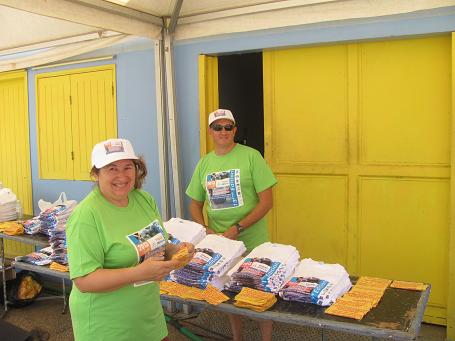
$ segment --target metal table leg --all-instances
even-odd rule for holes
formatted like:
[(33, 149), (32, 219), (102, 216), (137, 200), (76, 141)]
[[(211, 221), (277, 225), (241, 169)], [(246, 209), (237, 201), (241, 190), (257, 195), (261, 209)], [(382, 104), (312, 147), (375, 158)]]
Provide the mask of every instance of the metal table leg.
[(62, 277), (62, 285), (63, 301), (63, 307), (62, 314), (65, 314), (67, 306), (66, 288), (65, 284), (65, 281)]
[(2, 319), (6, 313), (8, 309), (7, 295), (6, 280), (5, 257), (4, 251), (4, 242), (3, 238), (0, 238), (1, 257), (2, 277), (3, 290), (4, 308), (4, 314), (2, 315)]

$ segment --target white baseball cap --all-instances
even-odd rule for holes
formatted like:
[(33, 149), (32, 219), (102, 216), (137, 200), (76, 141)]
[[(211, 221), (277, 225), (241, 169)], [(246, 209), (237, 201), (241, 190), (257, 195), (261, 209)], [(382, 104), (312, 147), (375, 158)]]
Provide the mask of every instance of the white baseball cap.
[(232, 121), (235, 125), (235, 120), (231, 111), (226, 109), (217, 109), (209, 115), (208, 123), (209, 127), (214, 121), (221, 119), (226, 119)]
[(95, 145), (92, 151), (92, 165), (99, 169), (111, 163), (119, 160), (130, 159), (139, 159), (136, 155), (133, 148), (131, 142), (125, 139), (109, 139)]

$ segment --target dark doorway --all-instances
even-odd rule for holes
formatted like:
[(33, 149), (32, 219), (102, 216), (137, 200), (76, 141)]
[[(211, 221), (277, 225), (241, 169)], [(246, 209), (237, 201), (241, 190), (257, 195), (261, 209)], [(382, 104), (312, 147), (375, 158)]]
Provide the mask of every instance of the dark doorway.
[(220, 56), (218, 58), (219, 105), (220, 108), (228, 109), (232, 111), (236, 120), (237, 127), (236, 142), (247, 145), (258, 150), (264, 156), (264, 130), (263, 93), (262, 52), (250, 53)]

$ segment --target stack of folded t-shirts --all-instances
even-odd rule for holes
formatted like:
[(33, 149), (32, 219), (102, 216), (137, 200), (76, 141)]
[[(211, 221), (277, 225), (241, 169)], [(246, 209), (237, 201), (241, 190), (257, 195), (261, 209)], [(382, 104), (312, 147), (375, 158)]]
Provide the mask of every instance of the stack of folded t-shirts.
[(34, 217), (25, 221), (21, 224), (24, 226), (24, 233), (27, 234), (31, 235), (36, 234), (41, 232), (41, 220), (39, 219), (39, 215), (38, 217)]
[(18, 218), (17, 211), (17, 204), (18, 204), (16, 195), (8, 188), (2, 188), (0, 191), (0, 222), (16, 220)]
[(195, 246), (195, 253), (192, 259), (187, 265), (180, 269), (172, 271), (170, 277), (172, 281), (182, 284), (199, 288), (205, 289), (209, 283), (221, 290), (227, 279), (225, 275), (228, 270), (235, 264), (236, 264), (241, 256), (246, 250), (244, 243), (240, 241), (231, 240), (221, 236), (213, 234), (209, 234), (199, 243)]
[(230, 280), (226, 285), (227, 290), (238, 292), (244, 287), (248, 287), (276, 294), (295, 269), (299, 259), (299, 251), (293, 246), (266, 242), (256, 247), (232, 269), (228, 273)]
[(40, 213), (39, 218), (41, 222), (41, 233), (48, 235), (50, 244), (53, 250), (51, 257), (52, 260), (61, 264), (68, 264), (67, 257), (66, 230), (66, 222), (73, 210), (78, 203), (74, 200), (68, 200), (64, 203), (48, 209)]
[(352, 286), (349, 275), (343, 266), (339, 264), (327, 264), (307, 258), (301, 261), (295, 270), (290, 280), (284, 285), (279, 294), (284, 300), (297, 301), (325, 306), (331, 305), (339, 297), (345, 294)]
[(196, 245), (198, 243), (203, 240), (206, 235), (206, 231), (204, 226), (192, 221), (186, 220), (179, 218), (172, 218), (168, 221), (163, 223), (165, 228), (169, 235), (169, 242), (176, 244), (183, 242), (189, 242)]
[(40, 266), (45, 265), (52, 263), (51, 256), (51, 255), (53, 251), (51, 247), (50, 246), (37, 251), (33, 252), (24, 256), (19, 256), (15, 257), (15, 261), (18, 261)]

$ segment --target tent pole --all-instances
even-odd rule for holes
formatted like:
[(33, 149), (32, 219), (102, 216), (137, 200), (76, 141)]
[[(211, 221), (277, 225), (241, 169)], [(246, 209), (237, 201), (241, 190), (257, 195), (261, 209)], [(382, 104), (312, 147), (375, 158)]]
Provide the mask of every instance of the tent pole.
[(175, 6), (171, 17), (166, 28), (163, 29), (165, 72), (168, 118), (169, 138), (172, 162), (172, 176), (174, 197), (175, 217), (183, 217), (183, 204), (181, 190), (181, 179), (180, 174), (179, 151), (178, 136), (177, 132), (178, 130), (175, 100), (174, 74), (173, 61), (173, 51), (172, 46), (174, 30), (176, 25), (178, 16), (182, 5), (182, 0), (178, 0)]
[(156, 91), (157, 121), (157, 137), (158, 147), (159, 169), (160, 194), (161, 202), (161, 215), (164, 222), (170, 218), (169, 205), (169, 187), (168, 174), (167, 143), (166, 120), (165, 83), (165, 78), (164, 51), (163, 40), (162, 38), (155, 41), (155, 69)]

